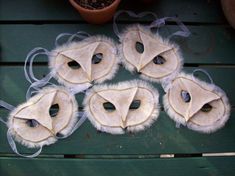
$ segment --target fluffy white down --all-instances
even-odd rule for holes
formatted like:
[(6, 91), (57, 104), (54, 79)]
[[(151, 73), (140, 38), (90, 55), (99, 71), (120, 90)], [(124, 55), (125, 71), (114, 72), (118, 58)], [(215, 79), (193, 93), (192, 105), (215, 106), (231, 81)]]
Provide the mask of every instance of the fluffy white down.
[(124, 40), (126, 36), (129, 32), (134, 30), (138, 30), (142, 31), (148, 35), (152, 37), (151, 38), (155, 39), (174, 49), (174, 50), (177, 55), (178, 61), (179, 63), (177, 69), (173, 72), (167, 76), (163, 78), (160, 78), (160, 79), (147, 76), (148, 75), (141, 74), (141, 78), (153, 82), (157, 82), (162, 84), (175, 78), (179, 73), (182, 69), (183, 65), (183, 59), (182, 54), (178, 45), (166, 39), (163, 39), (159, 34), (155, 34), (150, 31), (147, 27), (137, 24), (134, 25), (132, 25), (126, 28), (122, 34), (121, 32), (120, 38), (120, 43), (118, 47), (118, 53), (122, 63), (124, 67), (128, 70), (132, 72), (135, 72), (135, 66), (129, 63), (125, 58), (123, 50), (122, 51), (123, 47)]
[[(209, 126), (201, 126), (189, 121), (187, 124), (184, 118), (174, 111), (170, 104), (169, 103), (167, 95), (169, 95), (166, 93), (163, 98), (164, 109), (167, 113), (171, 119), (172, 119), (177, 123), (181, 124), (188, 127), (190, 129), (203, 133), (212, 133), (223, 127), (229, 118), (230, 114), (230, 106), (229, 101), (224, 91), (216, 85), (207, 83), (198, 79), (192, 75), (190, 74), (181, 73), (180, 72), (179, 77), (184, 77), (193, 80), (197, 83), (204, 87), (208, 90), (212, 92), (216, 92), (221, 98), (225, 106), (225, 111), (224, 115), (220, 118), (220, 120)], [(166, 90), (169, 90), (171, 87), (172, 86), (170, 81), (166, 87)]]
[(93, 81), (95, 82), (93, 83), (101, 83), (107, 80), (109, 80), (113, 78), (118, 70), (120, 61), (119, 57), (117, 53), (117, 44), (112, 39), (105, 36), (99, 35), (95, 36), (94, 36), (83, 39), (82, 41), (76, 42), (67, 43), (58, 47), (51, 51), (51, 54), (49, 58), (49, 67), (52, 73), (53, 73), (53, 77), (61, 84), (71, 89), (73, 89), (77, 91), (75, 92), (80, 92), (87, 89), (91, 86), (92, 86), (92, 83), (73, 84), (74, 83), (69, 82), (58, 75), (55, 66), (56, 62), (55, 61), (58, 53), (59, 53), (66, 50), (84, 46), (85, 45), (87, 45), (87, 43), (100, 42), (105, 42), (112, 46), (113, 50), (112, 51), (116, 56), (115, 58), (113, 67), (109, 73), (101, 78)]
[[(15, 108), (9, 115), (8, 120), (8, 126), (10, 135), (18, 142), (23, 145), (29, 148), (37, 148), (41, 147), (45, 145), (49, 145), (55, 143), (57, 140), (56, 136), (52, 136), (40, 142), (34, 142), (26, 140), (19, 135), (18, 135), (17, 131), (14, 130), (13, 126), (13, 122), (14, 116), (18, 111), (18, 110), (23, 108), (25, 103), (23, 103)], [(67, 127), (60, 132), (61, 134), (66, 135), (73, 129), (78, 120), (78, 107), (77, 102), (75, 98), (67, 89), (63, 87), (53, 86), (48, 86), (50, 87), (46, 87), (39, 91), (38, 93), (28, 100), (28, 102), (33, 102), (43, 95), (49, 91), (56, 90), (66, 92), (71, 100), (73, 105), (73, 110), (71, 119)]]
[(143, 81), (139, 80), (131, 80), (133, 81), (128, 81), (117, 83), (119, 84), (101, 85), (97, 85), (92, 88), (93, 89), (88, 90), (85, 97), (83, 102), (84, 108), (85, 113), (90, 121), (97, 130), (113, 134), (124, 134), (125, 130), (124, 129), (120, 127), (115, 127), (117, 128), (112, 127), (104, 126), (95, 120), (90, 112), (89, 103), (91, 96), (97, 92), (102, 90), (113, 89), (111, 88), (118, 89), (123, 89), (133, 87), (144, 87), (150, 90), (153, 94), (155, 101), (154, 107), (155, 105), (155, 107), (153, 112), (148, 120), (141, 124), (140, 125), (132, 126), (127, 127), (126, 131), (133, 132), (137, 132), (143, 130), (152, 125), (154, 121), (156, 121), (159, 115), (159, 94), (157, 90), (151, 85)]

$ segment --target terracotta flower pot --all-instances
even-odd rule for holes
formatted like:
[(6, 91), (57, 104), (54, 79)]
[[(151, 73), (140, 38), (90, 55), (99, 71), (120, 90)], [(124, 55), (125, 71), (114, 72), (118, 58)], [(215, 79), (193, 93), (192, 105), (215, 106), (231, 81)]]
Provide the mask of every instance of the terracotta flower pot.
[(77, 9), (82, 17), (88, 22), (94, 24), (101, 24), (106, 22), (112, 19), (113, 16), (121, 0), (116, 0), (110, 5), (101, 9), (93, 10), (87, 9), (81, 6), (73, 0), (69, 0), (72, 5)]
[(227, 19), (231, 26), (235, 29), (235, 0), (221, 0), (222, 8)]

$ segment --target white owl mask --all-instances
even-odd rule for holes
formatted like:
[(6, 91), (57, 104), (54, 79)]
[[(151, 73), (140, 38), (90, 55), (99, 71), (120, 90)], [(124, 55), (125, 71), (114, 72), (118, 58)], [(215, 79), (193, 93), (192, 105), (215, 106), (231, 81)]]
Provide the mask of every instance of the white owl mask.
[(41, 148), (38, 152), (30, 156), (25, 156), (26, 157), (34, 157), (38, 155), (44, 145), (49, 145), (55, 143), (58, 139), (67, 137), (73, 133), (85, 120), (84, 116), (79, 119), (78, 106), (74, 95), (64, 88), (60, 87), (46, 87), (41, 89), (38, 93), (29, 99), (24, 103), (13, 109), (9, 115), (7, 124), (8, 128), (8, 135), (7, 135), (9, 143), (15, 153), (21, 156), (24, 156), (18, 153), (16, 146), (13, 140), (14, 139), (23, 145), (30, 148)]
[(180, 124), (184, 125), (193, 130), (203, 133), (211, 133), (223, 127), (227, 121), (229, 117), (230, 113), (230, 106), (226, 95), (217, 85), (207, 83), (196, 78), (195, 76), (183, 73), (181, 73), (165, 87), (166, 91), (163, 100), (164, 104), (164, 108), (171, 118), (176, 122)]
[[(118, 67), (118, 63), (119, 61), (116, 54), (117, 52), (115, 43), (110, 39), (106, 37), (102, 36), (103, 37), (99, 36), (95, 37), (91, 37), (87, 38), (80, 42), (75, 42), (59, 47), (52, 51), (52, 53), (59, 53), (55, 56), (51, 56), (49, 65), (52, 70), (57, 68), (61, 66), (61, 68), (56, 71), (55, 76), (58, 81), (66, 86), (71, 87), (78, 85), (85, 86), (87, 88), (91, 86), (92, 82), (99, 83), (112, 78), (116, 72)], [(75, 67), (72, 65), (75, 64)]]
[(127, 82), (122, 82), (118, 84), (110, 85), (97, 85), (87, 92), (84, 101), (85, 113), (91, 122), (98, 130), (106, 132), (113, 134), (122, 134), (126, 131), (132, 132), (136, 132), (144, 129), (149, 126), (158, 118), (159, 112), (159, 95), (157, 90), (156, 90), (150, 85), (145, 82), (137, 80)]
[(132, 72), (136, 71), (140, 73), (143, 78), (153, 81), (161, 82), (165, 79), (174, 78), (178, 74), (182, 67), (183, 59), (179, 50), (178, 46), (167, 41), (163, 39), (158, 34), (154, 34), (146, 27), (139, 25), (134, 25), (136, 26), (131, 26), (126, 29), (120, 36), (120, 41), (121, 43), (119, 47), (119, 52), (121, 56), (122, 62), (125, 67)]
[[(76, 93), (84, 90), (88, 88), (95, 83), (101, 83), (106, 80), (112, 79), (117, 71), (119, 64), (119, 59), (117, 55), (117, 49), (116, 45), (113, 40), (104, 36), (94, 36), (90, 37), (83, 37), (83, 41), (72, 41), (71, 39), (65, 44), (57, 47), (53, 50), (49, 52), (45, 49), (41, 48), (37, 48), (31, 51), (28, 55), (25, 62), (25, 75), (28, 81), (33, 84), (32, 87), (43, 86), (47, 83), (49, 79), (53, 77), (58, 80), (58, 82), (64, 85), (72, 90)], [(51, 70), (50, 74), (41, 80), (36, 79), (33, 73), (32, 68), (32, 63), (35, 57), (40, 54), (44, 54), (48, 55), (49, 59), (49, 67)], [(29, 72), (26, 68), (28, 61), (30, 61)], [(56, 42), (59, 38), (57, 36)], [(77, 36), (75, 34), (74, 38)]]
[[(191, 34), (187, 28), (181, 21), (174, 17), (167, 17), (158, 19), (156, 14), (149, 12), (144, 12), (139, 14), (129, 11), (120, 11), (115, 14), (113, 24), (113, 28), (114, 32), (118, 37), (120, 42), (119, 49), (119, 54), (123, 64), (126, 69), (132, 72), (136, 72), (140, 73), (142, 78), (152, 81), (157, 82), (163, 83), (171, 79), (175, 78), (182, 68), (183, 62), (183, 58), (180, 51), (179, 46), (169, 41), (172, 36), (188, 37)], [(132, 17), (137, 18), (141, 18), (147, 15), (152, 15), (155, 19), (150, 25), (144, 26), (139, 24), (130, 26), (126, 28), (123, 32), (119, 32), (116, 20), (121, 13), (125, 13)], [(166, 21), (176, 22), (181, 30), (169, 35), (167, 39), (163, 39), (158, 33), (154, 33), (150, 30), (153, 28), (157, 28), (163, 25), (165, 25)]]

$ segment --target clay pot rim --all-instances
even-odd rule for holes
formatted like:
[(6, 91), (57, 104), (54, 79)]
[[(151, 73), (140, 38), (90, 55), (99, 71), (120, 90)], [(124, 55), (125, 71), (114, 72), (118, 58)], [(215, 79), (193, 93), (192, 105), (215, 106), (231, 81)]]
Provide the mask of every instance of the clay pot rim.
[(87, 12), (91, 12), (89, 13), (94, 12), (102, 12), (107, 10), (108, 9), (114, 8), (112, 7), (115, 6), (120, 3), (121, 0), (114, 0), (114, 2), (108, 6), (105, 7), (101, 9), (97, 9), (91, 10), (92, 9), (87, 9), (83, 7), (77, 3), (76, 4), (75, 0), (69, 0), (72, 5), (76, 8), (83, 11)]

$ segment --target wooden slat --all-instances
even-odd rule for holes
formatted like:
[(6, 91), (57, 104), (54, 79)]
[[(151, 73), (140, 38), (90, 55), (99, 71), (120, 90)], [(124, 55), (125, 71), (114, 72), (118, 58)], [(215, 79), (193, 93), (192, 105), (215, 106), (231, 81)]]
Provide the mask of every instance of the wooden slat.
[(112, 175), (113, 176), (127, 175), (128, 176), (134, 175), (138, 176), (147, 175), (163, 175), (172, 176), (179, 175), (206, 176), (210, 175), (217, 176), (230, 176), (234, 174), (235, 161), (235, 157), (218, 157), (208, 158), (204, 157), (202, 158), (192, 158), (158, 159), (90, 159), (34, 159), (2, 158), (0, 161), (0, 174), (10, 176), (26, 176), (35, 175), (33, 176), (49, 175), (53, 176), (62, 175), (70, 176), (75, 175), (85, 176), (85, 175), (108, 176)]
[[(234, 140), (234, 136), (235, 114), (232, 113), (231, 117), (224, 128), (215, 133), (208, 135), (194, 132), (183, 127), (177, 129), (175, 124), (165, 113), (161, 113), (159, 119), (149, 128), (142, 132), (136, 134), (114, 135), (99, 132), (92, 126), (88, 120), (71, 136), (52, 145), (44, 147), (42, 154), (47, 155), (61, 155), (68, 154), (66, 155), (76, 154), (84, 156), (89, 155), (100, 155), (104, 154), (121, 155), (134, 155), (157, 154), (173, 154), (182, 153), (186, 154), (195, 153), (206, 153), (211, 152), (215, 153), (222, 152), (234, 152), (235, 143)], [(14, 154), (11, 150), (7, 141), (6, 136), (7, 129), (1, 124), (0, 129), (1, 144), (0, 142), (0, 155), (7, 154)], [(35, 150), (26, 149), (25, 147), (18, 145), (18, 148), (21, 153), (33, 153)], [(4, 115), (2, 112), (0, 116)]]
[[(59, 142), (44, 149), (44, 154), (151, 154), (174, 153), (186, 153), (229, 152), (233, 152), (235, 147), (234, 135), (234, 128), (235, 122), (234, 113), (232, 114), (230, 119), (224, 129), (210, 135), (200, 134), (184, 128), (177, 129), (174, 122), (163, 112), (162, 112), (159, 119), (149, 130), (135, 134), (129, 134), (117, 136), (97, 132), (95, 128), (88, 121), (68, 139), (59, 141)], [(22, 67), (11, 67), (5, 66), (0, 68), (0, 73), (1, 77), (0, 84), (0, 97), (9, 103), (15, 105), (25, 101), (24, 97), (28, 85), (24, 77)], [(228, 95), (232, 104), (235, 105), (234, 93), (235, 87), (232, 83), (235, 70), (232, 68), (207, 68), (207, 71), (212, 75), (214, 82), (227, 92)], [(0, 146), (0, 153), (13, 153), (9, 148), (6, 138), (6, 129), (2, 124), (0, 132), (0, 137), (1, 141)], [(113, 79), (112, 82), (117, 82), (137, 78), (126, 70), (122, 69), (118, 72), (118, 76)], [(35, 72), (38, 77), (42, 76), (47, 67), (35, 67)], [(162, 94), (163, 92), (159, 84), (154, 84)], [(78, 94), (77, 98), (80, 105), (81, 104), (82, 98)], [(8, 115), (1, 111), (0, 116), (6, 117)], [(29, 152), (29, 150), (25, 150), (20, 146), (20, 151)], [(191, 72), (194, 68), (186, 68), (186, 70)]]
[[(25, 94), (29, 85), (29, 84), (25, 78), (24, 74), (23, 67), (19, 66), (2, 66), (0, 69), (0, 73), (1, 77), (0, 82), (0, 97), (11, 104), (16, 105), (24, 101), (25, 99)], [(229, 68), (209, 67), (199, 67), (208, 71), (208, 73), (213, 77), (214, 83), (222, 88), (227, 94), (230, 100), (230, 102), (234, 107), (235, 103), (235, 84), (232, 84), (233, 80), (232, 75), (235, 75), (235, 70), (233, 67)], [(138, 75), (132, 74), (128, 71), (121, 67), (116, 75), (111, 81), (107, 81), (107, 83), (114, 83), (127, 80), (138, 79)], [(48, 73), (49, 69), (45, 66), (33, 66), (36, 77), (40, 79)], [(158, 89), (161, 94), (164, 94), (160, 84), (154, 83), (152, 84)], [(191, 73), (196, 67), (184, 67), (184, 71)], [(77, 98), (79, 105), (82, 105), (83, 96), (80, 93)], [(198, 76), (203, 79), (206, 78), (201, 74)], [(18, 96), (11, 96), (16, 95)]]
[[(144, 6), (135, 2), (134, 4), (131, 0), (123, 0), (120, 5), (119, 9), (124, 9), (137, 11), (152, 11), (156, 13), (161, 17), (166, 16), (178, 16), (181, 20), (189, 22), (198, 22), (215, 23), (224, 22), (224, 19), (220, 5), (220, 1), (218, 0), (209, 1), (205, 0), (190, 1), (184, 0), (167, 0), (157, 1), (154, 5)], [(28, 0), (20, 1), (21, 0), (10, 1), (0, 0), (0, 21), (23, 21), (27, 20), (36, 21), (44, 20), (42, 21), (75, 21), (82, 21), (82, 20), (79, 14), (69, 3), (69, 1), (63, 0), (55, 1), (49, 0), (42, 0), (32, 1)], [(129, 18), (123, 17), (122, 20), (131, 19)]]
[[(77, 31), (85, 31), (91, 34), (104, 34), (111, 37), (117, 41), (117, 39), (114, 35), (111, 25), (96, 26), (90, 25), (78, 24), (80, 25), (75, 24), (71, 25), (68, 24), (64, 25), (2, 25), (0, 28), (0, 37), (1, 55), (0, 62), (23, 62), (28, 52), (35, 47), (40, 46), (51, 50), (54, 46), (54, 41), (57, 35), (64, 32), (69, 32), (73, 33)], [(185, 59), (185, 63), (210, 64), (235, 64), (235, 53), (233, 52), (235, 45), (235, 34), (233, 30), (229, 27), (221, 26), (189, 26), (190, 31), (191, 30), (192, 34), (189, 38), (185, 39), (174, 38), (179, 45), (181, 46), (183, 55)], [(163, 36), (167, 36), (178, 29), (179, 31), (178, 27), (172, 26), (168, 26), (159, 31)], [(125, 26), (119, 26), (121, 29)], [(46, 61), (40, 59), (37, 61)]]

